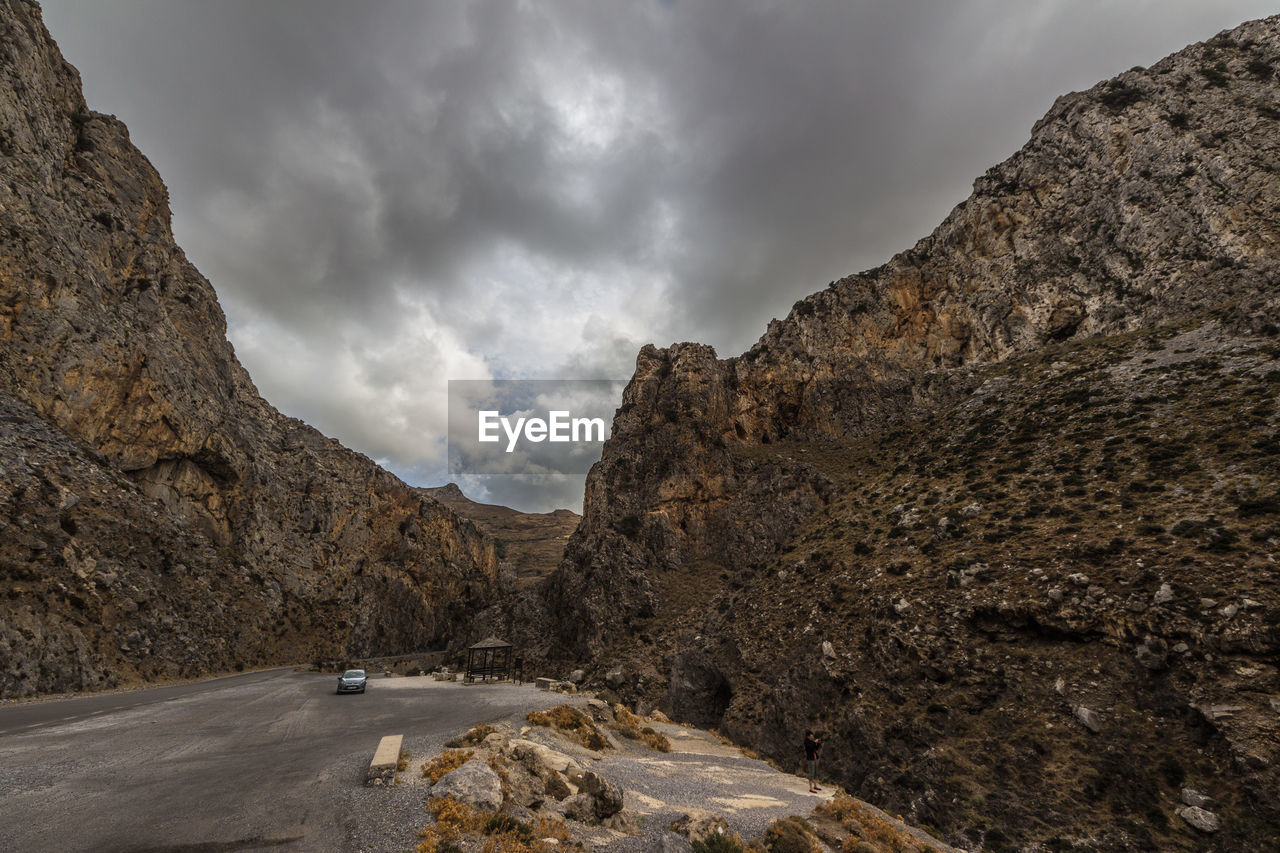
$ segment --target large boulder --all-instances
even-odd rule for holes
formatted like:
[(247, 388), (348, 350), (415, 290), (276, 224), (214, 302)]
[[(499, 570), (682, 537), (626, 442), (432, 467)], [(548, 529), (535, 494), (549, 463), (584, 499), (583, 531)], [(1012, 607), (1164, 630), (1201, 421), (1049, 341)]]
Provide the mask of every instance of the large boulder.
[(496, 811), (502, 806), (503, 798), (501, 779), (486, 763), (473, 759), (442, 777), (431, 789), (431, 797), (450, 797), (457, 801), (488, 811)]

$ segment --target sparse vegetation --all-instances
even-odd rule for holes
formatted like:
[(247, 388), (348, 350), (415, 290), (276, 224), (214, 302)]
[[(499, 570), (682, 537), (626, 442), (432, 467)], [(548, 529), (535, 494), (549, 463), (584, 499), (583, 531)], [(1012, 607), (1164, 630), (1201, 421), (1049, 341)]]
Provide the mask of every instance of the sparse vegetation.
[(654, 750), (665, 753), (670, 752), (671, 746), (667, 737), (649, 726), (643, 725), (643, 720), (632, 713), (622, 705), (616, 705), (614, 709), (615, 718), (612, 728), (624, 737), (642, 742)]
[(823, 848), (818, 838), (804, 818), (797, 816), (790, 816), (772, 822), (765, 830), (761, 840), (768, 853), (822, 853)]
[[(1242, 608), (1230, 618), (1217, 614), (1245, 597), (1273, 606), (1264, 570), (1241, 565), (1280, 546), (1280, 515), (1277, 511), (1280, 351), (1242, 350), (1230, 339), (1189, 320), (1181, 326), (1063, 344), (975, 371), (971, 388), (990, 382), (1001, 392), (860, 438), (733, 447), (740, 473), (766, 481), (801, 469), (824, 481), (830, 499), (753, 566), (723, 565), (710, 554), (654, 578), (663, 606), (612, 652), (622, 659), (652, 654), (649, 644), (704, 631), (708, 613), (733, 615), (727, 638), (743, 661), (731, 665), (727, 720), (750, 727), (751, 704), (736, 698), (775, 690), (776, 649), (753, 639), (766, 630), (815, 667), (823, 638), (834, 640), (836, 658), (822, 658), (834, 685), (858, 685), (858, 706), (879, 717), (878, 741), (866, 741), (860, 725), (846, 724), (838, 735), (852, 752), (886, 742), (921, 758), (892, 762), (874, 752), (866, 758), (906, 806), (925, 789), (949, 791), (956, 800), (930, 819), (947, 831), (962, 828), (991, 848), (1018, 849), (1037, 834), (1043, 803), (1059, 810), (1095, 808), (1100, 832), (1116, 842), (1177, 850), (1178, 822), (1152, 804), (1178, 798), (1171, 767), (1182, 767), (1188, 778), (1224, 776), (1213, 760), (1198, 758), (1203, 735), (1166, 690), (1148, 694), (1117, 674), (1134, 672), (1136, 638), (1112, 644), (1099, 638), (1146, 610), (1166, 582), (1176, 597), (1142, 620), (1144, 634), (1172, 618), (1193, 619), (1198, 596), (1217, 600), (1196, 623), (1209, 634), (1255, 624), (1267, 610)], [(1093, 763), (1098, 749), (1144, 755), (1140, 769), (1160, 790), (1117, 781)], [(1168, 633), (1151, 667), (1185, 672), (1200, 664), (1201, 647)], [(1096, 688), (1106, 729), (1090, 736), (1071, 717), (1067, 702)], [(1222, 819), (1240, 819), (1238, 791), (1217, 806)], [(1118, 703), (1137, 692), (1150, 707), (1125, 710)], [(759, 743), (776, 757), (791, 754), (764, 735)], [(859, 759), (829, 773), (868, 773)], [(1048, 644), (1055, 648), (1052, 678), (1043, 669)], [(1065, 676), (1062, 695), (1051, 689), (1057, 675)]]
[(691, 842), (694, 853), (743, 853), (746, 848), (740, 836), (735, 833), (712, 833), (704, 840), (695, 840)]
[(1230, 79), (1228, 69), (1224, 62), (1219, 61), (1213, 65), (1200, 68), (1198, 70), (1200, 74), (1207, 82), (1209, 86), (1224, 88), (1229, 85)]
[(428, 807), (434, 818), (434, 822), (416, 833), (421, 842), (414, 848), (419, 853), (456, 853), (463, 850), (478, 850), (482, 853), (547, 853), (569, 849), (581, 849), (581, 845), (571, 842), (570, 832), (562, 821), (543, 818), (527, 823), (507, 815), (483, 812), (449, 797), (430, 799)]
[(579, 709), (568, 705), (560, 705), (547, 711), (535, 711), (526, 715), (526, 720), (532, 724), (545, 726), (557, 729), (588, 749), (599, 751), (611, 747), (607, 740), (591, 719)]
[(468, 750), (448, 749), (439, 755), (424, 762), (421, 768), (421, 775), (434, 785), (445, 775), (461, 766), (474, 757), (474, 751)]
[(1117, 80), (1113, 80), (1105, 85), (1099, 99), (1103, 106), (1114, 113), (1118, 113), (1129, 107), (1144, 100), (1146, 96), (1142, 88)]
[(936, 849), (900, 829), (850, 797), (839, 795), (815, 808), (815, 813), (835, 821), (849, 834), (842, 849), (846, 853), (861, 853), (869, 847), (874, 850), (885, 850), (897, 853), (937, 853)]

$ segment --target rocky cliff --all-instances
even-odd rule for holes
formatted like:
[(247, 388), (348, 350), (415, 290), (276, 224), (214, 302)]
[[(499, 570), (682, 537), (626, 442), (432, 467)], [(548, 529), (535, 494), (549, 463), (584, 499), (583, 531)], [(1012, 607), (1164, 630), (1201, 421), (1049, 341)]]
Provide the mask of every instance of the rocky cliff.
[(456, 484), (450, 483), (444, 486), (425, 488), (419, 490), (453, 510), (459, 517), (472, 522), (493, 541), (500, 568), (508, 573), (503, 585), (504, 589), (526, 590), (534, 586), (553, 572), (562, 559), (568, 539), (579, 523), (581, 517), (566, 508), (544, 513), (525, 513), (506, 506), (479, 503), (468, 498)]
[[(1280, 834), (1280, 688), (1274, 658), (1280, 647), (1277, 325), (1280, 303), (1280, 18), (1254, 22), (1056, 102), (1018, 153), (989, 171), (935, 232), (878, 269), (843, 279), (799, 303), (743, 356), (722, 360), (701, 344), (643, 349), (599, 464), (589, 474), (583, 521), (543, 594), (558, 629), (547, 651), (593, 661), (623, 695), (722, 730), (792, 765), (805, 727), (828, 731), (828, 771), (861, 796), (946, 832), (954, 843), (998, 849), (1263, 849)], [(1196, 828), (1183, 786), (1210, 791), (1221, 828), (1209, 835)]]
[(405, 651), (443, 644), (472, 612), (495, 596), (497, 567), (490, 540), (435, 501), (416, 492), (369, 460), (276, 411), (260, 397), (225, 337), (225, 321), (213, 290), (173, 242), (166, 188), (119, 121), (86, 108), (77, 72), (60, 55), (32, 2), (0, 0), (0, 411), (0, 567), (0, 696), (96, 687), (133, 679), (181, 676), (262, 664)]

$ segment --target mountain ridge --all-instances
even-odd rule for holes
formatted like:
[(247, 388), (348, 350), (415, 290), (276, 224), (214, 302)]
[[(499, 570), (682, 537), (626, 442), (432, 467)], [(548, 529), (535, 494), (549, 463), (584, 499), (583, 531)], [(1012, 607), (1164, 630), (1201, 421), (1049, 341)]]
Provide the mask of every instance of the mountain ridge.
[[(854, 793), (941, 830), (957, 846), (1051, 849), (1202, 849), (1170, 779), (1218, 779), (1225, 829), (1212, 849), (1262, 850), (1280, 825), (1273, 790), (1278, 736), (1273, 708), (1277, 618), (1274, 511), (1275, 355), (1280, 277), (1279, 17), (1254, 21), (1055, 102), (1021, 150), (988, 171), (934, 232), (878, 268), (842, 279), (799, 302), (743, 355), (723, 360), (701, 343), (642, 348), (601, 459), (588, 476), (582, 522), (542, 594), (552, 633), (541, 650), (569, 662), (595, 661), (593, 677), (625, 698), (719, 730), (783, 763), (796, 766), (795, 733), (821, 724), (849, 749), (829, 765)], [(1088, 770), (1076, 791), (1030, 772), (1049, 763)], [(1248, 578), (1250, 606), (1214, 586), (1215, 575)], [(1179, 394), (1205, 422), (1200, 427), (1176, 416)], [(1173, 489), (1186, 515), (1169, 519), (1161, 501)], [(1040, 674), (1057, 660), (1063, 669), (1061, 690)], [(976, 737), (985, 754), (949, 761)], [(1242, 388), (1250, 397), (1211, 396), (1216, 386)], [(1143, 426), (1167, 418), (1177, 426), (1166, 435)], [(1164, 342), (1187, 335), (1187, 360)], [(1099, 390), (1073, 385), (1062, 378), (1093, 376)], [(1020, 642), (1036, 650), (1022, 663), (1010, 656)], [(884, 482), (849, 480), (860, 465)], [(1017, 366), (1056, 353), (1061, 365)], [(1041, 727), (1062, 735), (1008, 739)], [(912, 440), (917, 460), (901, 455), (896, 443)], [(1021, 764), (1017, 778), (991, 779)], [(983, 472), (984, 456), (1006, 460)]]

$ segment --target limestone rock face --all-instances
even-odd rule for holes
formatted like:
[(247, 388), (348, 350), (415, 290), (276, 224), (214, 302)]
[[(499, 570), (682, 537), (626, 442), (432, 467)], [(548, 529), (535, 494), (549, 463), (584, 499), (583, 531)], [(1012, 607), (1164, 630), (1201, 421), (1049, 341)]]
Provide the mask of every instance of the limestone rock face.
[(0, 407), (9, 415), (3, 427), (0, 553), (6, 566), (0, 609), (0, 696), (97, 686), (140, 677), (189, 675), (247, 665), (405, 651), (439, 644), (494, 595), (497, 569), (490, 542), (445, 507), (261, 399), (225, 337), (225, 320), (213, 290), (173, 241), (166, 188), (146, 158), (132, 146), (124, 124), (86, 108), (78, 75), (53, 44), (33, 2), (0, 1), (0, 372)]
[(769, 467), (765, 482), (758, 467), (730, 452), (734, 447), (790, 440), (834, 439), (879, 431), (922, 409), (955, 399), (965, 391), (965, 367), (1001, 360), (1055, 343), (1158, 326), (1239, 300), (1253, 306), (1258, 324), (1275, 324), (1275, 283), (1280, 275), (1275, 199), (1280, 197), (1280, 142), (1275, 70), (1280, 64), (1276, 18), (1253, 22), (1143, 68), (1058, 99), (1021, 150), (974, 182), (974, 192), (929, 236), (877, 269), (842, 279), (800, 302), (744, 355), (721, 360), (709, 346), (687, 343), (643, 348), (601, 459), (588, 476), (582, 525), (569, 544), (562, 575), (551, 583), (553, 607), (581, 615), (564, 621), (570, 645), (598, 647), (598, 640), (656, 606), (653, 573), (704, 559), (754, 564), (830, 498), (822, 480), (801, 469)]
[(1057, 101), (1020, 151), (976, 180), (973, 193), (929, 236), (877, 269), (843, 279), (799, 302), (743, 356), (725, 359), (696, 342), (642, 349), (601, 459), (588, 476), (583, 519), (542, 594), (555, 631), (546, 653), (596, 661), (595, 673), (653, 674), (608, 681), (624, 701), (651, 704), (720, 731), (797, 770), (805, 728), (824, 732), (823, 772), (859, 796), (945, 831), (949, 842), (968, 849), (1076, 843), (1101, 850), (1180, 848), (1189, 830), (1172, 810), (1182, 784), (1225, 786), (1216, 805), (1221, 849), (1263, 850), (1280, 830), (1280, 697), (1280, 562), (1280, 411), (1280, 84), (1280, 18), (1269, 17)]

